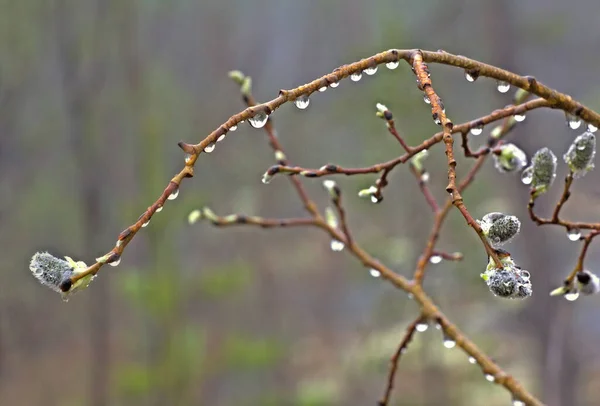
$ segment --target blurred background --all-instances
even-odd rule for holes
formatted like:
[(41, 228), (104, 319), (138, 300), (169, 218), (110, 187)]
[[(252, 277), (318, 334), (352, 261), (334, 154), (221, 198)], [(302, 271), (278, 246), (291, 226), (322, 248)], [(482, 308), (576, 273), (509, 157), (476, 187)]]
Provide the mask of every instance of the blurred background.
[[(277, 176), (267, 187), (259, 179), (274, 159), (263, 132), (245, 124), (197, 162), (195, 178), (184, 183), (180, 195), (130, 243), (118, 268), (105, 267), (88, 290), (63, 303), (57, 294), (37, 284), (27, 267), (33, 253), (41, 250), (91, 263), (113, 247), (119, 232), (137, 219), (184, 164), (178, 140), (195, 143), (243, 107), (237, 87), (226, 75), (236, 68), (253, 77), (255, 97), (262, 102), (345, 64), (389, 48), (445, 49), (535, 77), (596, 109), (600, 108), (599, 62), (600, 16), (596, 0), (449, 1), (277, 0), (0, 0), (0, 317), (0, 405), (274, 405), (308, 406), (373, 405), (383, 392), (389, 359), (418, 308), (406, 294), (373, 277), (349, 254), (331, 252), (326, 235), (314, 229), (265, 230), (253, 228), (216, 229), (203, 222), (190, 226), (185, 222), (189, 211), (207, 204), (219, 214), (240, 213), (273, 217), (300, 217), (304, 211), (288, 181)], [(534, 294), (528, 301), (510, 301), (493, 297), (479, 276), (488, 261), (479, 242), (454, 210), (442, 231), (439, 249), (464, 252), (465, 261), (430, 265), (424, 287), (453, 321), (497, 362), (549, 405), (599, 405), (600, 394), (599, 299), (593, 296), (573, 303), (547, 296), (573, 267), (581, 245), (568, 240), (564, 229), (535, 227), (526, 217), (527, 188), (514, 176), (498, 174), (489, 161), (464, 196), (471, 213), (478, 218), (493, 210), (516, 214), (523, 220), (522, 234), (507, 248), (532, 277)], [(286, 104), (272, 117), (291, 163), (314, 168), (330, 162), (345, 166), (364, 166), (396, 157), (403, 152), (374, 113), (377, 101), (392, 109), (399, 130), (413, 146), (438, 130), (406, 64), (393, 71), (380, 67), (378, 73), (313, 96), (306, 112)], [(401, 167), (392, 174), (381, 205), (357, 198), (358, 190), (374, 184), (375, 176), (337, 178), (344, 193), (350, 224), (359, 243), (402, 275), (411, 275), (433, 220), (410, 172)], [(416, 337), (400, 364), (392, 405), (509, 405), (510, 393), (488, 381), (459, 349), (444, 349), (440, 332), (432, 328)], [(455, 124), (472, 119), (511, 102), (513, 91), (500, 95), (491, 79), (468, 83), (460, 69), (431, 65), (434, 84)], [(534, 111), (507, 137), (530, 154), (546, 145), (560, 157), (582, 129), (569, 130), (560, 111)], [(599, 221), (599, 171), (576, 181), (564, 216), (582, 221)], [(438, 202), (445, 198), (446, 170), (443, 148), (437, 144), (426, 164)], [(565, 168), (562, 163), (554, 189), (538, 200), (537, 211), (547, 217), (560, 191)], [(304, 182), (322, 209), (328, 200), (319, 180)], [(593, 243), (585, 264), (597, 270), (600, 251)], [(458, 176), (464, 175), (473, 161), (458, 160)], [(483, 145), (491, 127), (473, 142)]]

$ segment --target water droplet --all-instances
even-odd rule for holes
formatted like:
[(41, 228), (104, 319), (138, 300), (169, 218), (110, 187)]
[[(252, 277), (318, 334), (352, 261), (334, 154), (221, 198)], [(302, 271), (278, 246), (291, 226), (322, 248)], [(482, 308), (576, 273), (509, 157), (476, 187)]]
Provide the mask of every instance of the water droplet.
[(564, 297), (565, 299), (569, 301), (573, 301), (577, 300), (579, 296), (579, 292), (575, 291), (576, 292), (570, 292), (565, 294)]
[(515, 398), (515, 399), (512, 400), (512, 406), (526, 406), (526, 404), (525, 402)]
[(147, 221), (140, 226), (143, 228), (144, 228), (148, 226), (150, 221), (149, 219), (148, 221)]
[(219, 136), (216, 141), (219, 142), (223, 141), (225, 138), (226, 134), (223, 134)]
[(176, 189), (175, 191), (171, 193), (168, 197), (168, 200), (175, 200), (177, 198), (179, 193), (179, 189)]
[(187, 163), (192, 159), (192, 155), (191, 154), (187, 154), (186, 152), (184, 160), (186, 164)]
[(435, 327), (437, 330), (441, 330), (442, 328), (441, 324), (437, 323), (436, 322)]
[(364, 72), (368, 75), (370, 76), (375, 74), (377, 72), (378, 68), (377, 64), (376, 66), (370, 67), (365, 69)]
[(470, 72), (465, 70), (465, 78), (468, 82), (473, 83), (477, 78), (478, 77), (474, 75)]
[(477, 362), (477, 361), (474, 357), (470, 356), (468, 359), (469, 363), (474, 364), (478, 363)]
[(386, 62), (386, 67), (391, 70), (392, 70), (396, 69), (399, 65), (399, 61), (391, 61), (387, 63)]
[(525, 114), (515, 114), (514, 117), (515, 121), (519, 122), (523, 122), (524, 121), (526, 117)]
[(419, 322), (421, 323), (417, 323), (415, 327), (416, 331), (421, 332), (425, 332), (428, 328), (429, 327), (428, 323), (427, 323)]
[(350, 79), (355, 82), (358, 82), (362, 77), (362, 72), (359, 72), (351, 74)]
[(428, 182), (430, 178), (430, 174), (428, 172), (424, 172), (422, 173), (420, 178), (422, 182)]
[(485, 379), (490, 382), (494, 382), (495, 381), (495, 377), (491, 374), (485, 374)]
[(299, 97), (294, 101), (295, 106), (299, 109), (303, 110), (307, 108), (309, 106), (310, 100), (307, 95), (303, 95)]
[(437, 125), (441, 125), (441, 121), (437, 113), (433, 113), (432, 116), (433, 119), (435, 124)]
[(204, 148), (204, 152), (206, 153), (210, 153), (214, 151), (216, 146), (216, 144), (215, 143), (211, 143)]
[(438, 255), (432, 255), (430, 258), (430, 263), (435, 264), (439, 264), (442, 260), (443, 259), (442, 256)]
[(567, 236), (570, 241), (577, 241), (579, 240), (581, 236), (581, 232), (580, 229), (576, 228), (571, 228), (567, 230)]
[(253, 127), (259, 129), (257, 128), (262, 128), (266, 123), (268, 119), (268, 115), (266, 113), (262, 112), (258, 112), (254, 117), (248, 119), (249, 124)]
[(569, 128), (574, 130), (578, 129), (581, 125), (582, 122), (581, 119), (575, 116), (568, 114), (567, 113), (566, 118), (567, 124)]
[(581, 151), (585, 150), (588, 147), (584, 144), (578, 144), (576, 148)]
[(262, 180), (261, 180), (263, 184), (268, 184), (272, 180), (272, 176), (267, 173), (266, 173), (264, 174), (263, 175)]
[(595, 132), (598, 130), (598, 129), (599, 128), (594, 125), (590, 123), (588, 123), (587, 126), (587, 131), (594, 133)]
[(233, 132), (237, 130), (237, 125), (234, 125), (230, 127), (228, 131)]
[(345, 246), (345, 244), (341, 241), (334, 239), (332, 240), (331, 241), (330, 246), (331, 250), (335, 252), (339, 252), (343, 250)]
[(502, 81), (497, 81), (497, 90), (501, 93), (506, 93), (508, 92), (510, 88), (510, 84), (506, 82)]
[(432, 103), (431, 102), (429, 98), (426, 94), (424, 94), (424, 98), (423, 98), (425, 103), (428, 104)]
[(109, 263), (109, 265), (115, 267), (119, 265), (121, 261), (121, 258), (116, 259), (118, 260)]
[(371, 195), (370, 198), (371, 202), (375, 204), (379, 203), (381, 200), (380, 198), (374, 195)]
[(369, 272), (372, 277), (377, 278), (381, 276), (381, 275), (380, 271), (379, 271), (375, 269), (370, 269)]
[(409, 299), (413, 299), (414, 297), (415, 296), (411, 293), (408, 293), (407, 296)]
[(319, 88), (318, 91), (321, 92), (325, 92), (327, 90), (327, 86), (322, 86), (324, 87)]
[(450, 349), (454, 348), (456, 345), (456, 341), (449, 337), (444, 337), (443, 342), (443, 344), (445, 348)]
[(479, 125), (470, 129), (470, 133), (475, 136), (482, 134), (483, 130), (483, 125)]
[(526, 185), (530, 185), (532, 183), (533, 177), (533, 167), (527, 167), (521, 174), (521, 179), (522, 183)]
[(339, 82), (334, 82), (330, 84), (330, 87), (333, 88), (337, 88), (339, 86)]
[(162, 211), (163, 210), (163, 206), (158, 206), (155, 211), (155, 213), (158, 213)]

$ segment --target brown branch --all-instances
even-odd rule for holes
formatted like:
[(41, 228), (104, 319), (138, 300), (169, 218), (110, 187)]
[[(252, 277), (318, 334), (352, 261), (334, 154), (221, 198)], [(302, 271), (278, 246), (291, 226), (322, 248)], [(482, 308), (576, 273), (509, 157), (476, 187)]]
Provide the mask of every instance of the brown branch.
[(242, 225), (254, 225), (263, 228), (283, 228), (315, 225), (317, 221), (313, 218), (284, 218), (280, 219), (272, 218), (267, 218), (256, 216), (249, 216), (242, 214), (232, 214), (224, 216), (219, 216), (215, 214), (208, 208), (203, 208), (201, 211), (202, 213), (200, 217), (209, 221), (212, 225), (220, 227)]
[[(356, 168), (344, 168), (334, 164), (328, 164), (318, 169), (305, 168), (300, 166), (274, 165), (265, 172), (271, 176), (281, 173), (293, 175), (299, 175), (307, 177), (320, 177), (341, 174), (349, 176), (390, 171), (400, 164), (404, 164), (419, 152), (428, 149), (432, 146), (442, 141), (443, 136), (443, 132), (440, 132), (427, 139), (417, 146), (410, 147), (410, 151), (401, 156), (385, 162), (376, 164), (368, 167)], [(548, 102), (542, 99), (535, 99), (516, 106), (510, 106), (493, 112), (477, 119), (454, 126), (452, 130), (452, 134), (467, 132), (472, 128), (478, 126), (482, 123), (489, 124), (513, 115), (516, 113), (545, 107), (549, 107)]]
[[(466, 154), (478, 159), (461, 184), (457, 185), (452, 133), (466, 134), (471, 128), (513, 115), (522, 105), (525, 112), (528, 108), (549, 107), (563, 110), (596, 126), (600, 127), (600, 115), (568, 96), (547, 87), (532, 77), (525, 77), (463, 57), (443, 52), (434, 52), (415, 50), (397, 50), (393, 49), (336, 69), (331, 73), (304, 85), (291, 90), (282, 90), (277, 98), (262, 104), (248, 103), (248, 108), (234, 115), (197, 144), (180, 143), (180, 147), (188, 154), (184, 167), (170, 182), (155, 203), (150, 206), (138, 220), (119, 235), (117, 245), (99, 261), (64, 283), (63, 290), (68, 291), (73, 283), (87, 275), (94, 274), (106, 263), (117, 263), (125, 248), (141, 228), (147, 224), (155, 213), (162, 209), (167, 200), (176, 197), (183, 179), (194, 175), (193, 167), (200, 154), (208, 147), (212, 147), (235, 126), (258, 115), (268, 116), (285, 103), (309, 96), (320, 88), (328, 86), (349, 76), (380, 64), (404, 60), (411, 63), (419, 80), (419, 84), (431, 102), (435, 121), (439, 121), (444, 130), (415, 147), (407, 146), (407, 153), (393, 160), (366, 168), (342, 169), (333, 165), (320, 169), (324, 175), (309, 170), (308, 176), (322, 176), (333, 173), (351, 174), (384, 172), (383, 180), (397, 164), (404, 163), (418, 152), (440, 142), (444, 142), (448, 164), (448, 183), (447, 190), (452, 196), (438, 212), (432, 236), (418, 265), (416, 275), (422, 259), (431, 256), (443, 218), (453, 204), (462, 213), (467, 222), (479, 235), (491, 256), (495, 256), (482, 234), (481, 230), (464, 205), (461, 192), (472, 180), (490, 151), (485, 149), (473, 153), (468, 148), (468, 139), (463, 134), (463, 146)], [(476, 122), (465, 123), (464, 127), (453, 125), (446, 115), (441, 101), (433, 89), (425, 63), (441, 63), (468, 70), (472, 75), (489, 77), (506, 82), (544, 98), (494, 112)], [(369, 255), (356, 244), (348, 244), (348, 250), (364, 265), (379, 271), (382, 277), (397, 287), (412, 294), (421, 307), (424, 317), (436, 319), (443, 329), (445, 335), (456, 342), (466, 353), (475, 358), (485, 373), (493, 376), (496, 382), (504, 386), (518, 399), (528, 404), (537, 405), (542, 404), (512, 378), (503, 371), (444, 316), (418, 283), (412, 282), (394, 272)], [(326, 231), (331, 237), (341, 241), (348, 238), (346, 229), (341, 231), (327, 224), (314, 207), (307, 203), (308, 196), (298, 191), (313, 219), (293, 219), (291, 224), (316, 226)], [(591, 240), (599, 232), (595, 231), (586, 237), (578, 266), (582, 267), (584, 257)], [(284, 220), (262, 219), (248, 224), (280, 226)], [(281, 151), (279, 157), (284, 157), (283, 152), (273, 143), (274, 133), (267, 127), (267, 134), (276, 152)], [(285, 158), (279, 159), (279, 169), (288, 167)]]
[(416, 76), (419, 88), (424, 91), (430, 102), (434, 121), (443, 127), (443, 132), (442, 139), (445, 145), (445, 149), (448, 163), (448, 184), (445, 190), (452, 195), (452, 204), (461, 212), (467, 223), (478, 235), (487, 253), (501, 269), (502, 265), (494, 249), (491, 247), (480, 226), (467, 210), (460, 192), (456, 186), (456, 162), (454, 155), (452, 131), (454, 126), (450, 119), (446, 116), (442, 101), (433, 88), (428, 67), (424, 62), (422, 53), (419, 51), (413, 53), (411, 63)]
[(390, 399), (393, 388), (396, 373), (401, 356), (407, 349), (416, 331), (417, 325), (424, 322), (424, 318), (421, 314), (408, 326), (404, 335), (396, 351), (390, 360), (390, 367), (388, 375), (387, 383), (383, 397), (378, 403), (379, 406), (387, 406)]

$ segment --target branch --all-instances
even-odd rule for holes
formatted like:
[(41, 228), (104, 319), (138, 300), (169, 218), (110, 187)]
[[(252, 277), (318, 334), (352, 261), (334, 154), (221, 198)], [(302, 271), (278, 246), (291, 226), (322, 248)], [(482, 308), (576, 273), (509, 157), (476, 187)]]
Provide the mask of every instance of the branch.
[(423, 317), (421, 314), (409, 325), (396, 351), (390, 361), (390, 369), (388, 374), (387, 385), (383, 397), (378, 403), (379, 406), (387, 406), (390, 399), (393, 388), (395, 376), (401, 356), (407, 350), (410, 343), (419, 324), (423, 323)]

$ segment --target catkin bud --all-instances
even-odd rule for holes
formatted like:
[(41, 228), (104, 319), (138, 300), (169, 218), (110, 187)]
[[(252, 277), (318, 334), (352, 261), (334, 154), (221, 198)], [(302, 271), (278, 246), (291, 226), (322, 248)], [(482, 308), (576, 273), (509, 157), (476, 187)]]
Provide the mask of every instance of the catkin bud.
[(576, 278), (579, 292), (584, 295), (588, 295), (597, 294), (600, 290), (600, 279), (598, 276), (587, 270), (576, 273)]
[(532, 160), (532, 174), (531, 189), (534, 193), (534, 197), (540, 194), (545, 193), (552, 184), (556, 176), (557, 159), (554, 153), (549, 148), (545, 147), (536, 152)]
[(496, 269), (486, 272), (487, 278), (484, 278), (489, 289), (494, 295), (505, 298), (518, 299), (523, 299), (532, 295), (532, 286), (529, 272), (516, 266), (509, 265), (504, 267), (503, 269)]
[(520, 221), (516, 216), (508, 215), (497, 212), (487, 213), (478, 223), (481, 227), (484, 234), (488, 239), (492, 247), (496, 248), (512, 240), (520, 231)]
[(499, 147), (500, 152), (493, 155), (496, 169), (501, 172), (508, 172), (519, 171), (523, 169), (527, 163), (527, 156), (524, 152), (513, 144), (505, 144)]
[(62, 293), (60, 286), (61, 282), (70, 278), (73, 274), (73, 268), (69, 262), (55, 257), (47, 252), (38, 252), (33, 255), (30, 264), (30, 269), (32, 273), (38, 280), (42, 284), (57, 292)]
[(595, 135), (591, 132), (586, 132), (576, 137), (563, 157), (565, 162), (573, 173), (573, 177), (577, 178), (582, 176), (595, 167), (593, 162), (596, 151), (596, 144)]

